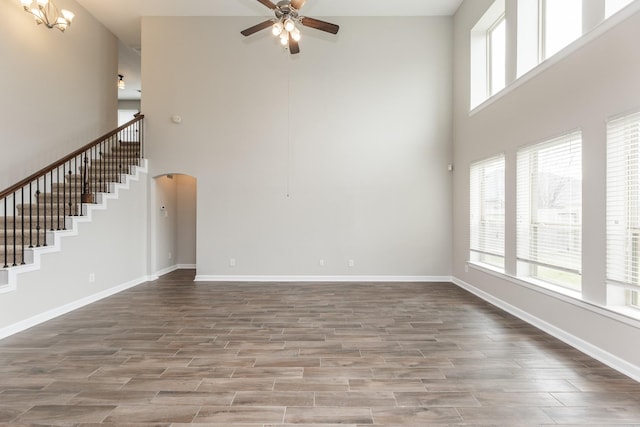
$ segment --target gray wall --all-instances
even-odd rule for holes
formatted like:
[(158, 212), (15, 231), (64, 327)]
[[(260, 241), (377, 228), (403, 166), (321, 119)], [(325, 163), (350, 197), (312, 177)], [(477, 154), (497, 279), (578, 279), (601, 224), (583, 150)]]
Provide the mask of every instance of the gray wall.
[[(335, 277), (392, 276), (398, 278), (448, 277), (451, 272), (451, 176), (446, 167), (451, 160), (452, 18), (330, 18), (342, 27), (337, 37), (304, 28), (300, 56), (290, 58), (268, 32), (244, 39), (238, 32), (255, 23), (256, 18), (143, 18), (142, 34), (143, 46), (142, 71), (144, 83), (143, 110), (147, 118), (148, 156), (154, 177), (166, 173), (183, 173), (197, 178), (197, 271), (200, 278), (241, 277), (262, 278), (312, 276)], [(172, 115), (181, 115), (182, 124), (171, 123)]]
[(35, 25), (33, 18), (23, 11), (18, 1), (0, 0), (0, 12), (2, 23), (0, 30), (0, 151), (10, 150), (11, 155), (0, 155), (0, 189), (4, 189), (110, 130), (115, 128), (117, 117), (117, 42), (113, 35), (73, 0), (60, 0), (55, 3), (60, 7), (72, 10), (77, 16), (65, 33)]
[[(640, 354), (634, 344), (640, 342), (640, 322), (603, 309), (606, 296), (605, 276), (606, 164), (606, 121), (609, 117), (640, 108), (640, 52), (636, 41), (640, 39), (640, 13), (635, 15), (545, 67), (543, 71), (530, 75), (480, 110), (469, 113), (469, 31), (491, 1), (465, 1), (455, 16), (454, 151), (455, 165), (454, 182), (453, 273), (457, 280), (470, 286), (479, 293), (603, 360), (640, 379)], [(517, 150), (522, 146), (553, 137), (578, 128), (582, 130), (583, 140), (583, 295), (580, 301), (531, 286), (503, 275), (495, 275), (473, 268), (466, 272), (469, 242), (469, 166), (471, 162), (505, 152), (507, 165), (506, 176), (507, 216), (506, 235), (507, 269), (512, 274), (515, 269), (515, 163)]]

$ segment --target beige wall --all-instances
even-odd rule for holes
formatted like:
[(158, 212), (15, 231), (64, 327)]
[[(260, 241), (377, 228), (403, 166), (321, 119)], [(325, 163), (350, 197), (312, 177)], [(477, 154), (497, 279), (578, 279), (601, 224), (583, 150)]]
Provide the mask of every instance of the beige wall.
[(177, 210), (178, 214), (177, 235), (177, 265), (183, 268), (196, 266), (197, 222), (197, 180), (191, 176), (179, 174), (175, 176), (177, 183)]
[[(455, 15), (454, 152), (455, 164), (454, 183), (453, 274), (457, 279), (470, 285), (485, 296), (584, 350), (640, 379), (640, 354), (632, 343), (640, 343), (640, 322), (623, 318), (601, 308), (605, 305), (606, 145), (606, 121), (609, 117), (640, 108), (640, 52), (636, 41), (640, 39), (640, 12), (635, 14), (597, 37), (588, 34), (584, 40), (592, 39), (560, 59), (552, 59), (542, 72), (535, 71), (480, 110), (469, 113), (469, 31), (491, 2), (487, 1), (466, 0)], [(469, 166), (471, 162), (501, 153), (506, 155), (506, 261), (508, 273), (515, 273), (516, 152), (520, 147), (556, 136), (580, 128), (583, 138), (583, 300), (575, 300), (531, 287), (502, 275), (492, 275), (472, 267), (465, 271), (469, 245)]]
[(72, 10), (76, 15), (73, 25), (63, 34), (55, 28), (51, 30), (35, 25), (33, 18), (23, 11), (18, 1), (0, 0), (0, 14), (2, 21), (0, 28), (0, 174), (0, 190), (5, 188), (114, 128), (117, 115), (117, 39), (104, 27), (72, 0), (60, 0), (56, 2), (59, 7)]
[[(451, 270), (451, 176), (446, 167), (451, 160), (452, 18), (333, 18), (342, 28), (337, 38), (305, 28), (299, 57), (288, 57), (268, 32), (244, 39), (238, 32), (256, 22), (250, 18), (143, 18), (142, 39), (143, 110), (147, 118), (148, 155), (154, 177), (168, 172), (189, 174), (197, 179), (197, 275), (209, 278), (243, 277), (260, 278), (311, 276), (334, 277), (391, 276), (404, 278), (449, 277)], [(171, 123), (172, 115), (181, 115), (182, 124)]]

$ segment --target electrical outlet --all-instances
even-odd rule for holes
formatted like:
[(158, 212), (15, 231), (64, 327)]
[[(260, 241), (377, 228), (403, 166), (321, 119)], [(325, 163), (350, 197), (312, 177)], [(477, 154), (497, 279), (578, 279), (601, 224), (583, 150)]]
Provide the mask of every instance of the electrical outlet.
[(90, 283), (94, 283), (95, 281), (95, 273), (90, 273), (89, 276), (89, 281)]
[(231, 258), (229, 261), (229, 266), (231, 267), (235, 267), (236, 263), (236, 259), (235, 258)]
[(348, 262), (348, 266), (351, 268), (355, 266), (355, 263), (353, 259), (350, 259)]
[(469, 267), (468, 264), (465, 264), (464, 268), (465, 272), (466, 273), (470, 272), (469, 271)]
[(320, 267), (324, 267), (325, 265), (325, 261), (324, 259), (320, 259), (319, 261), (319, 265)]
[(172, 258), (172, 254), (170, 251), (168, 254), (168, 259), (171, 260)]

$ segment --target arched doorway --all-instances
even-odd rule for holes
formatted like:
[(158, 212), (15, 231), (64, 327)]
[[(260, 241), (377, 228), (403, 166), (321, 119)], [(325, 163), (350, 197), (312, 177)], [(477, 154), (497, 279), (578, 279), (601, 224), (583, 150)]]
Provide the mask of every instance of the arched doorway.
[(184, 174), (165, 174), (154, 178), (155, 186), (152, 217), (156, 220), (152, 221), (154, 237), (153, 248), (155, 263), (154, 271), (160, 275), (179, 269), (195, 269), (196, 260), (197, 182), (197, 178)]

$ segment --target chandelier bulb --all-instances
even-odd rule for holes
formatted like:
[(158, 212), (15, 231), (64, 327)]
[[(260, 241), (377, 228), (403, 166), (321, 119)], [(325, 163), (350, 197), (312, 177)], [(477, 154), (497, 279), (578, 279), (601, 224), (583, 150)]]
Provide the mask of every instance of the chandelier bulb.
[(64, 9), (62, 9), (61, 12), (68, 25), (70, 25), (73, 20), (75, 16), (76, 15), (72, 12), (68, 10)]
[(37, 4), (39, 8), (44, 8), (48, 4), (48, 0), (37, 0)]
[(301, 33), (300, 33), (299, 29), (295, 28), (294, 29), (291, 33), (291, 35), (292, 39), (296, 41), (296, 42), (300, 41), (301, 37)]
[(283, 22), (277, 22), (273, 25), (272, 30), (272, 32), (274, 36), (279, 36), (282, 32), (284, 27), (282, 23)]
[(21, 0), (21, 3), (25, 11), (30, 11), (31, 7), (32, 0)]
[(295, 29), (295, 25), (294, 21), (289, 18), (284, 21), (284, 29), (289, 32), (293, 31)]

